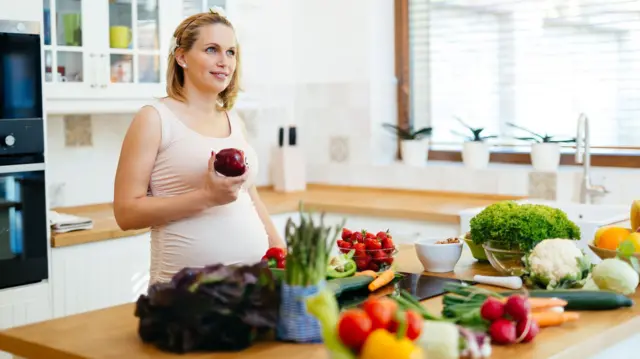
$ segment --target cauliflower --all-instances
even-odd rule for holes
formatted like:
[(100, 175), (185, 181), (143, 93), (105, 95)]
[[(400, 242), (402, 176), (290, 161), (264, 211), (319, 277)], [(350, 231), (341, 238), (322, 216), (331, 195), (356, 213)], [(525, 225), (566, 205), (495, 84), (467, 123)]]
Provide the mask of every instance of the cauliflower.
[(544, 240), (537, 244), (531, 252), (525, 258), (528, 285), (546, 289), (569, 288), (579, 288), (583, 286), (591, 271), (592, 266), (588, 257), (576, 246), (575, 241), (568, 239), (555, 238)]

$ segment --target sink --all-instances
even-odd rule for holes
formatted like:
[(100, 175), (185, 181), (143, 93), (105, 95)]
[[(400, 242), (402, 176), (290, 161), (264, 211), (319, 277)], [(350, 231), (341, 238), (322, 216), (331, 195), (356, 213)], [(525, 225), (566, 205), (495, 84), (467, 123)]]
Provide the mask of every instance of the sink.
[[(514, 201), (520, 203), (541, 204), (560, 209), (566, 213), (569, 219), (573, 221), (581, 230), (581, 240), (577, 243), (579, 248), (589, 255), (595, 263), (600, 262), (600, 258), (588, 248), (588, 243), (591, 242), (598, 228), (605, 225), (615, 224), (626, 227), (630, 227), (629, 218), (629, 207), (624, 205), (583, 204), (571, 202), (562, 202), (545, 200), (529, 199)], [(465, 233), (469, 231), (469, 222), (474, 216), (484, 209), (484, 207), (479, 207), (460, 211), (460, 227), (461, 233)]]

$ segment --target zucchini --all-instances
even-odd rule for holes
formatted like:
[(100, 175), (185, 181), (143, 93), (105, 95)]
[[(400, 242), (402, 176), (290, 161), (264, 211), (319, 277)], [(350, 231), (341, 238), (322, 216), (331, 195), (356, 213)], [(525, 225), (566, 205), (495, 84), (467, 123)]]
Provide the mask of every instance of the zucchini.
[[(567, 301), (566, 310), (581, 310), (585, 311), (596, 310), (609, 310), (633, 306), (634, 302), (631, 298), (617, 293), (605, 291), (596, 291), (573, 289), (560, 289), (558, 290), (531, 290), (527, 292), (530, 297), (551, 298), (559, 298)], [(522, 292), (512, 291), (500, 292), (501, 295), (522, 294)]]
[(349, 277), (332, 279), (327, 281), (327, 286), (335, 293), (336, 297), (340, 296), (343, 292), (350, 291), (358, 290), (366, 287), (373, 281), (373, 277), (366, 275), (361, 276), (353, 276)]

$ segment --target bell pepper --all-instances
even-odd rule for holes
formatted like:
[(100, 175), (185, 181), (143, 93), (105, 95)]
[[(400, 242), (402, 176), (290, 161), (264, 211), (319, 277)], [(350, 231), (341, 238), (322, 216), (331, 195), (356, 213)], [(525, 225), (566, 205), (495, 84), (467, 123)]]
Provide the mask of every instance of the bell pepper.
[(268, 262), (269, 268), (277, 268), (284, 269), (286, 262), (286, 249), (277, 247), (273, 247), (268, 249), (266, 253), (261, 259)]
[(376, 329), (368, 336), (361, 350), (359, 358), (362, 359), (384, 359), (389, 358), (389, 353), (393, 353), (393, 359), (423, 359), (423, 352), (421, 347), (417, 346), (414, 342), (407, 338), (399, 338), (394, 334), (384, 329)]

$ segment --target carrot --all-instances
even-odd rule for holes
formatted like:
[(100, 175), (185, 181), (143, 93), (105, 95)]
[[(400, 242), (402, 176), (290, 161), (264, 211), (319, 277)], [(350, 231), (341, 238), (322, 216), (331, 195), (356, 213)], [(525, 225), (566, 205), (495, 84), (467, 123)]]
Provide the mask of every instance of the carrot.
[(365, 275), (373, 277), (374, 279), (377, 278), (378, 274), (374, 271), (372, 270), (364, 270), (366, 271), (357, 272), (353, 275), (356, 276), (361, 276)]
[(577, 312), (570, 312), (542, 311), (541, 311), (531, 313), (531, 318), (535, 320), (540, 328), (548, 327), (553, 326), (558, 326), (564, 323), (578, 320), (581, 315)]
[(392, 281), (395, 277), (395, 271), (392, 269), (388, 269), (378, 275), (378, 277), (374, 279), (371, 283), (369, 283), (368, 289), (372, 292), (384, 286)]
[[(535, 311), (539, 310), (543, 310), (556, 307), (565, 307), (568, 303), (567, 301), (562, 299), (556, 298), (529, 297), (527, 300), (530, 304), (531, 310)], [(503, 304), (507, 302), (507, 298), (504, 298), (501, 300)]]

